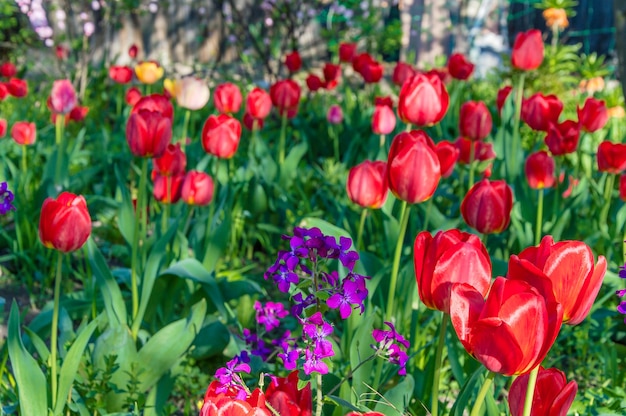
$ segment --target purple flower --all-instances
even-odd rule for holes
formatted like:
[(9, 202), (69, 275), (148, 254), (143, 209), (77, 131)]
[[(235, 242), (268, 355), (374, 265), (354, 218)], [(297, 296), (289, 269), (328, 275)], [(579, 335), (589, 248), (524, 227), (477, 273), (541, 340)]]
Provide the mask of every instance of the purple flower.
[(268, 347), (266, 345), (265, 341), (249, 330), (250, 329), (245, 328), (243, 330), (243, 338), (251, 354), (260, 357), (264, 361), (268, 359), (272, 352), (272, 350)]
[(620, 269), (618, 273), (618, 276), (623, 279), (626, 279), (626, 266), (620, 266)]
[(403, 347), (408, 350), (410, 344), (403, 336), (396, 332), (395, 328), (391, 322), (383, 322), (391, 329), (387, 331), (376, 329), (372, 330), (372, 337), (380, 344), (371, 346), (383, 355), (387, 356), (390, 363), (401, 366), (398, 372), (399, 375), (406, 375), (406, 363), (408, 360), (408, 354), (400, 348)]
[(408, 357), (407, 353), (401, 350), (397, 344), (392, 344), (389, 348), (389, 362), (396, 365), (401, 366), (397, 374), (402, 376), (406, 375), (406, 362), (408, 361)]
[(328, 374), (328, 366), (322, 361), (321, 357), (318, 356), (313, 352), (309, 350), (306, 350), (305, 355), (305, 361), (303, 365), (304, 372), (308, 375), (313, 372), (317, 372), (321, 374)]
[(7, 182), (0, 182), (0, 215), (6, 215), (10, 211), (14, 211), (15, 207), (11, 204), (14, 198), (14, 194), (9, 190)]
[(250, 373), (250, 366), (245, 362), (250, 360), (249, 359), (245, 350), (240, 356), (236, 356), (226, 364), (226, 367), (220, 368), (216, 371), (215, 376), (220, 384), (220, 385), (216, 390), (217, 393), (225, 392), (234, 387), (236, 389), (240, 391), (243, 390), (243, 383), (240, 377), (237, 373), (241, 372)]
[(264, 307), (259, 301), (255, 301), (254, 308), (256, 311), (256, 319), (258, 323), (264, 326), (266, 331), (269, 332), (273, 329), (277, 328), (280, 324), (280, 319), (286, 317), (289, 313), (281, 303), (267, 302)]
[(391, 330), (387, 331), (376, 329), (372, 330), (372, 336), (378, 343), (385, 344), (390, 341), (396, 341), (401, 344), (407, 349), (410, 347), (410, 343), (403, 336), (396, 332), (394, 325), (390, 322), (384, 322)]
[(274, 271), (271, 267), (265, 275), (265, 279), (271, 277), (277, 285), (278, 289), (282, 292), (286, 293), (290, 290), (291, 283), (297, 284), (299, 280), (298, 275), (289, 269), (284, 265), (280, 263)]
[(317, 312), (309, 318), (308, 321), (304, 321), (303, 332), (313, 343), (315, 355), (321, 358), (333, 356), (334, 354), (332, 343), (325, 339), (334, 331), (331, 325), (323, 320), (321, 312)]
[(297, 293), (291, 298), (294, 303), (291, 309), (291, 314), (295, 317), (299, 317), (305, 309), (312, 305), (316, 303), (315, 295), (309, 295), (303, 299), (302, 293)]
[(286, 370), (295, 370), (297, 366), (297, 361), (299, 358), (299, 353), (297, 349), (292, 349), (282, 353), (276, 355), (283, 360), (283, 364)]
[[(327, 304), (330, 308), (335, 309), (339, 308), (341, 318), (345, 320), (349, 317), (352, 311), (352, 305), (361, 305), (361, 314), (364, 308), (363, 303), (361, 283), (356, 281), (344, 280), (342, 289), (338, 292), (334, 294), (327, 300)], [(365, 295), (367, 295), (367, 290), (365, 290)], [(364, 280), (363, 282), (363, 289), (364, 287)]]

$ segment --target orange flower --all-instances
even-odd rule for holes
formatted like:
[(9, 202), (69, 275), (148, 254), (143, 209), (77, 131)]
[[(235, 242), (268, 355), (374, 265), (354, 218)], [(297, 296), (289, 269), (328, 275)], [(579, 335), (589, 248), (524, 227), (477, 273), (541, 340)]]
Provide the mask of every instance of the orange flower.
[(585, 92), (589, 95), (593, 95), (596, 91), (597, 92), (604, 90), (605, 84), (603, 77), (595, 77), (588, 80), (584, 79), (579, 82), (579, 88), (581, 92)]
[(543, 11), (543, 16), (546, 22), (546, 25), (549, 27), (557, 26), (560, 30), (567, 28), (569, 25), (569, 23), (565, 9), (557, 8), (549, 8)]
[(626, 114), (626, 112), (622, 106), (617, 106), (609, 108), (607, 110), (609, 117), (616, 118), (623, 118)]

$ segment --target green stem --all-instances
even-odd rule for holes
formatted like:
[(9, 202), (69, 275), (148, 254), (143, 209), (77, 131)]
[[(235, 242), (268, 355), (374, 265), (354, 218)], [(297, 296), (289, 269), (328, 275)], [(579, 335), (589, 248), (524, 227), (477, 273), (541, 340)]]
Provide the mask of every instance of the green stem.
[(124, 93), (121, 87), (118, 88), (118, 93), (116, 97), (116, 118), (118, 119), (121, 117), (122, 109), (123, 95)]
[(474, 170), (475, 148), (475, 143), (474, 141), (470, 141), (470, 148), (469, 169), (469, 173), (468, 190), (471, 189), (474, 183)]
[(188, 128), (190, 120), (191, 110), (187, 109), (185, 113), (185, 117), (184, 118), (182, 134), (180, 144), (181, 142), (181, 149), (184, 154), (185, 148), (185, 144), (186, 146)]
[(287, 120), (287, 114), (285, 111), (282, 116), (281, 125), (281, 129), (279, 141), (279, 148), (278, 161), (279, 167), (283, 165), (285, 158), (286, 134)]
[(552, 35), (551, 48), (552, 52), (551, 57), (551, 63), (556, 63), (555, 60), (557, 49), (559, 37), (559, 30), (558, 25), (553, 25), (552, 28)]
[(438, 408), (439, 402), (438, 400), (441, 369), (443, 348), (445, 343), (445, 337), (446, 329), (449, 319), (449, 315), (445, 313), (442, 313), (442, 318), (441, 322), (437, 348), (435, 358), (435, 367), (433, 379), (432, 392), (432, 401), (431, 414), (434, 416), (438, 416)]
[(531, 416), (533, 398), (534, 396), (536, 382), (539, 369), (539, 364), (529, 374), (528, 384), (525, 398), (523, 416)]
[[(140, 178), (138, 188), (138, 192), (135, 216), (135, 223), (133, 241), (131, 251), (131, 285), (132, 307), (132, 320), (134, 321), (137, 315), (139, 302), (138, 295), (138, 272), (140, 261), (140, 241), (145, 237), (146, 207), (144, 201), (147, 182), (148, 158), (143, 158), (142, 162)], [(139, 327), (139, 325), (133, 325), (133, 339), (136, 339)]]
[(25, 145), (20, 146), (22, 147), (22, 174), (24, 174), (25, 175), (27, 171), (27, 146)]
[[(513, 137), (511, 149), (512, 165), (515, 171), (515, 177), (518, 172), (518, 153), (521, 153), (521, 147), (519, 129), (520, 127), (521, 111), (523, 96), (525, 77), (525, 72), (522, 72), (517, 85), (516, 91), (515, 112), (513, 128)], [(513, 172), (509, 172), (509, 174), (513, 174)]]
[(544, 196), (544, 190), (539, 188), (538, 193), (537, 215), (536, 219), (535, 240), (535, 245), (539, 245), (541, 241), (542, 225), (543, 208)]
[(399, 233), (394, 255), (387, 303), (386, 308), (385, 320), (390, 322), (393, 315), (393, 308), (396, 297), (395, 290), (396, 292), (397, 281), (402, 250), (410, 213), (410, 209), (407, 209), (407, 202), (402, 200), (400, 226)]
[(59, 251), (57, 253), (57, 267), (55, 279), (53, 309), (51, 333), (51, 352), (50, 356), (51, 378), (52, 408), (55, 408), (57, 392), (57, 359), (58, 329), (59, 307), (59, 302), (61, 287), (61, 280), (62, 268), (63, 252)]
[[(552, 210), (552, 214), (553, 218), (556, 218), (558, 214), (558, 210), (560, 195), (561, 197), (560, 190), (560, 156), (554, 157), (555, 165), (555, 173), (556, 177), (553, 202)], [(565, 174), (564, 174), (563, 180), (567, 179)]]
[(362, 243), (362, 237), (365, 223), (367, 215), (369, 210), (365, 207), (362, 211), (360, 218), (359, 226), (357, 234), (356, 246), (355, 247), (357, 251), (360, 250)]
[(204, 262), (208, 257), (208, 253), (211, 247), (210, 242), (210, 238), (213, 219), (215, 215), (215, 210), (216, 206), (219, 202), (219, 171), (220, 163), (221, 159), (215, 159), (215, 171), (214, 178), (215, 176), (214, 187), (214, 202), (210, 203), (209, 214), (205, 230), (205, 236), (204, 240), (205, 244), (205, 253), (203, 259)]
[(601, 212), (600, 219), (600, 224), (601, 228), (604, 225), (608, 226), (607, 222), (613, 188), (616, 175), (607, 173), (608, 177), (607, 176), (604, 195), (604, 204)]
[(64, 151), (64, 135), (63, 133), (64, 129), (65, 115), (57, 114), (55, 125), (55, 139), (57, 150), (57, 154), (55, 170), (55, 184), (60, 184), (61, 169), (62, 159)]
[(379, 144), (379, 153), (382, 152), (386, 152), (385, 146), (386, 142), (386, 136), (383, 134), (380, 135)]
[(322, 415), (323, 405), (322, 382), (322, 376), (319, 372), (316, 375), (317, 388), (316, 399), (316, 416), (320, 416)]
[(469, 416), (478, 416), (485, 399), (487, 392), (489, 389), (495, 376), (495, 373), (489, 372), (477, 396), (476, 401)]

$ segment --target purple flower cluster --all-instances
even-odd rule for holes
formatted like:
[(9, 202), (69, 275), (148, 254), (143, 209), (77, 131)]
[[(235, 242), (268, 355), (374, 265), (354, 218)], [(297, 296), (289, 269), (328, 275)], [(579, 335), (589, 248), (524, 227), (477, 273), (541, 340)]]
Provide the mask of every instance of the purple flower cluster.
[[(621, 313), (622, 314), (626, 315), (626, 301), (620, 301), (620, 303), (617, 307), (617, 311)], [(618, 276), (623, 279), (626, 279), (626, 263), (625, 265), (620, 267), (620, 269), (618, 273)], [(616, 294), (619, 298), (623, 298), (626, 294), (626, 289), (616, 290)], [(624, 321), (626, 324), (626, 317)]]
[(255, 301), (254, 308), (256, 311), (256, 320), (259, 324), (264, 326), (265, 330), (269, 332), (276, 328), (278, 328), (280, 324), (280, 319), (286, 317), (289, 313), (281, 303), (267, 302), (264, 307), (259, 301)]
[(14, 194), (8, 189), (8, 184), (5, 182), (0, 182), (0, 215), (6, 215), (10, 211), (15, 210), (15, 207), (11, 204), (14, 198)]
[(387, 356), (390, 363), (400, 366), (398, 374), (403, 376), (406, 375), (406, 364), (408, 360), (408, 356), (406, 352), (410, 346), (410, 342), (396, 331), (394, 325), (390, 322), (383, 322), (391, 329), (387, 330), (375, 329), (372, 332), (372, 336), (379, 345), (372, 345), (373, 348), (382, 355)]
[(250, 374), (251, 369), (248, 363), (249, 359), (247, 352), (243, 351), (240, 355), (236, 356), (226, 364), (226, 367), (220, 368), (216, 371), (215, 376), (221, 385), (216, 389), (216, 393), (228, 392), (230, 389), (234, 389), (238, 392), (236, 398), (243, 400), (247, 397), (247, 388), (245, 384), (238, 373), (243, 372)]

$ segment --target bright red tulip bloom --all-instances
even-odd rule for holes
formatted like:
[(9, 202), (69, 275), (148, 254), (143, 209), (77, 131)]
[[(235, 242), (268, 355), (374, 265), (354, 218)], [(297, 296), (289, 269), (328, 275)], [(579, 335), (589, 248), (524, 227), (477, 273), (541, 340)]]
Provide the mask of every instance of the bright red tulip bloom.
[(607, 172), (613, 174), (618, 174), (623, 173), (626, 169), (626, 144), (617, 143), (613, 143), (609, 141), (604, 141), (599, 146), (597, 152), (597, 158), (598, 170), (601, 172)]
[(58, 80), (54, 81), (50, 96), (50, 104), (51, 110), (55, 113), (64, 115), (70, 113), (73, 108), (77, 105), (77, 97), (73, 86), (69, 80)]
[(492, 119), (491, 114), (484, 102), (468, 101), (463, 104), (460, 109), (459, 124), (460, 135), (471, 140), (476, 141), (484, 139), (490, 134), (492, 127)]
[(539, 246), (526, 248), (518, 256), (512, 255), (509, 264), (508, 278), (524, 280), (534, 286), (544, 295), (551, 295), (563, 306), (563, 322), (572, 325), (576, 325), (583, 321), (588, 314), (599, 292), (607, 267), (606, 259), (602, 256), (598, 256), (598, 262), (594, 266), (594, 256), (589, 246), (579, 241), (565, 241), (555, 243), (552, 237), (548, 235), (543, 238)]
[(300, 97), (300, 87), (294, 80), (281, 80), (272, 85), (270, 89), (270, 95), (272, 103), (278, 110), (279, 114), (288, 118), (293, 118), (297, 113)]
[(0, 138), (3, 138), (6, 134), (8, 128), (8, 124), (6, 119), (2, 118), (0, 118)]
[(474, 65), (461, 53), (453, 53), (450, 57), (448, 61), (447, 69), (449, 74), (454, 78), (460, 80), (467, 80), (472, 74), (474, 69)]
[(367, 160), (350, 169), (346, 185), (348, 195), (351, 201), (365, 208), (379, 209), (383, 206), (387, 198), (388, 192), (387, 177), (386, 173), (388, 164), (383, 161), (371, 161)]
[(153, 197), (159, 202), (167, 204), (173, 204), (179, 201), (181, 197), (182, 184), (185, 178), (185, 174), (179, 174), (172, 176), (164, 176), (158, 173), (157, 172), (153, 180)]
[(138, 46), (135, 44), (133, 44), (129, 47), (128, 54), (131, 59), (135, 59), (138, 53)]
[(529, 98), (523, 100), (521, 114), (521, 119), (534, 130), (547, 132), (551, 123), (558, 124), (558, 119), (563, 109), (563, 103), (554, 95), (545, 96), (539, 92)]
[(512, 55), (511, 60), (513, 67), (525, 71), (537, 69), (541, 64), (544, 58), (544, 45), (540, 30), (533, 29), (528, 31), (520, 33), (516, 36), (512, 50)]
[(451, 80), (452, 78), (449, 73), (447, 67), (442, 67), (440, 68), (433, 68), (425, 73), (425, 75), (430, 76), (435, 76), (440, 79), (441, 83), (448, 84)]
[(361, 72), (360, 72), (366, 84), (367, 83), (375, 83), (379, 82), (382, 78), (384, 70), (384, 67), (379, 62), (375, 61), (371, 61), (365, 63), (362, 67)]
[(306, 79), (306, 83), (308, 88), (311, 92), (315, 92), (324, 87), (324, 83), (320, 77), (314, 74), (309, 74)]
[(85, 106), (76, 105), (70, 112), (68, 116), (68, 120), (72, 121), (79, 122), (83, 121), (89, 112), (89, 108)]
[(300, 56), (297, 50), (294, 50), (294, 51), (286, 55), (285, 54), (285, 59), (284, 61), (285, 65), (291, 74), (292, 73), (296, 72), (300, 69), (302, 65), (302, 61)]
[(5, 62), (0, 65), (0, 76), (7, 78), (10, 78), (15, 76), (17, 72), (16, 68), (14, 64), (10, 62)]
[(293, 371), (286, 377), (274, 377), (268, 387), (265, 393), (266, 400), (280, 415), (291, 416), (312, 416), (312, 396), (310, 383), (307, 383), (302, 389), (298, 389), (298, 371)]
[(326, 63), (323, 68), (324, 79), (326, 84), (326, 89), (333, 89), (337, 84), (341, 77), (341, 67), (342, 66), (330, 63)]
[(498, 90), (496, 101), (496, 105), (498, 110), (498, 113), (501, 114), (502, 109), (508, 97), (513, 89), (513, 87), (511, 86), (505, 86)]
[(163, 154), (159, 157), (154, 159), (153, 162), (155, 168), (161, 176), (175, 176), (184, 173), (186, 168), (186, 154), (181, 149), (181, 143), (171, 144), (170, 142), (167, 146)]
[(209, 386), (205, 394), (203, 405), (198, 416), (272, 416), (272, 413), (267, 409), (265, 395), (257, 388), (244, 400), (238, 399), (236, 391), (229, 390), (225, 392), (217, 393), (216, 391), (219, 386), (218, 380), (214, 380)]
[(407, 79), (415, 75), (417, 71), (416, 71), (414, 67), (408, 63), (399, 61), (394, 68), (392, 76), (392, 82), (396, 85), (401, 87)]
[(132, 79), (134, 71), (133, 69), (127, 66), (111, 66), (109, 69), (109, 77), (115, 82), (121, 84), (125, 84), (129, 83)]
[(441, 141), (435, 146), (437, 155), (440, 163), (441, 176), (445, 178), (449, 177), (453, 172), (460, 155), (460, 151), (453, 143), (446, 141)]
[(36, 127), (35, 123), (28, 122), (24, 121), (20, 121), (14, 123), (11, 129), (11, 136), (16, 143), (20, 145), (33, 145), (36, 141)]
[(230, 83), (225, 83), (217, 86), (214, 93), (214, 104), (217, 110), (222, 114), (230, 114), (239, 112), (243, 99), (240, 89), (237, 85)]
[(603, 128), (607, 123), (609, 116), (605, 101), (589, 97), (585, 102), (583, 108), (577, 107), (578, 118), (582, 129), (587, 132), (594, 132)]
[(429, 76), (419, 73), (406, 81), (401, 89), (399, 94), (398, 113), (399, 117), (406, 123), (411, 123), (418, 126), (429, 126), (438, 123), (444, 116), (448, 108), (449, 102), (449, 96), (444, 84), (437, 76), (431, 75)]
[(28, 94), (28, 85), (26, 81), (21, 79), (15, 78), (11, 78), (8, 83), (5, 83), (8, 93), (12, 96), (18, 98), (22, 98)]
[(555, 161), (547, 152), (542, 150), (529, 155), (525, 164), (525, 170), (526, 178), (531, 189), (541, 189), (553, 187), (556, 181), (555, 172)]
[(227, 115), (222, 114), (218, 116), (212, 115), (208, 117), (204, 125), (201, 138), (203, 149), (208, 153), (220, 158), (229, 159), (236, 153), (241, 137), (241, 125), (238, 120)]
[(67, 192), (63, 192), (55, 199), (50, 197), (45, 200), (42, 206), (39, 224), (39, 236), (40, 240), (46, 247), (55, 249), (66, 253), (77, 250), (82, 247), (87, 240), (91, 232), (91, 220), (84, 197)]
[(473, 287), (465, 283), (456, 283), (452, 285), (450, 300), (450, 314), (453, 327), (465, 349), (489, 370), (508, 376), (527, 373), (541, 363), (556, 339), (562, 322), (562, 307), (553, 298), (547, 299), (534, 287), (524, 281), (507, 279), (498, 276), (493, 283), (486, 299)]
[(182, 185), (181, 196), (184, 202), (190, 205), (202, 206), (207, 205), (212, 201), (214, 192), (214, 183), (211, 177), (206, 173), (193, 170), (186, 173), (184, 181)]
[(414, 262), (418, 292), (421, 300), (428, 308), (450, 313), (450, 294), (453, 283), (464, 283), (474, 288), (482, 297), (486, 297), (491, 281), (491, 261), (488, 253), (478, 236), (453, 229), (446, 231), (439, 231), (434, 237), (427, 231), (420, 232), (414, 241)]
[(508, 227), (513, 203), (513, 198), (511, 188), (504, 180), (492, 181), (484, 179), (475, 184), (468, 192), (462, 201), (460, 209), (465, 222), (471, 227), (483, 234), (499, 233)]
[(471, 146), (474, 146), (474, 161), (483, 161), (495, 159), (496, 155), (493, 149), (493, 144), (481, 141), (472, 141), (463, 137), (459, 137), (454, 143), (455, 147), (459, 150), (459, 154), (458, 163), (466, 165), (470, 163), (471, 150)]
[(6, 84), (1, 82), (0, 83), (0, 102), (4, 100), (9, 94), (8, 88)]
[(125, 100), (128, 105), (133, 106), (142, 98), (142, 95), (139, 89), (135, 87), (130, 87), (126, 92), (125, 96)]
[(394, 112), (390, 106), (384, 105), (376, 105), (372, 117), (372, 131), (376, 134), (381, 135), (385, 135), (391, 133), (395, 129), (396, 123), (396, 117)]
[[(555, 368), (546, 369), (540, 367), (537, 377), (531, 409), (532, 416), (566, 416), (571, 405), (575, 399), (578, 388), (576, 381), (572, 380), (568, 384), (565, 374), (561, 371)], [(516, 378), (511, 385), (509, 392), (508, 400), (511, 416), (522, 416), (527, 392), (529, 372)]]
[[(619, 192), (620, 198), (622, 201), (626, 201), (626, 174), (622, 174), (620, 177), (619, 184)], [(2, 120), (0, 118), (0, 134), (1, 133), (1, 124)], [(0, 136), (1, 137), (2, 137), (2, 133)]]
[(242, 121), (244, 126), (247, 130), (251, 131), (255, 128), (259, 130), (263, 128), (264, 123), (264, 119), (256, 119), (249, 114), (250, 113), (245, 113)]
[(270, 95), (264, 90), (256, 86), (248, 95), (246, 101), (246, 112), (252, 117), (256, 119), (265, 119), (269, 114), (271, 110), (272, 106), (272, 101)]
[(366, 63), (373, 62), (374, 62), (374, 60), (370, 54), (366, 52), (364, 52), (354, 56), (352, 62), (352, 66), (355, 72), (361, 74), (363, 67)]
[(352, 61), (356, 54), (357, 47), (356, 43), (344, 43), (339, 44), (338, 52), (339, 54), (339, 58), (341, 62), (346, 62), (348, 63)]
[(143, 109), (137, 112), (131, 113), (126, 126), (126, 138), (132, 154), (139, 157), (159, 158), (164, 153), (172, 137), (172, 129), (171, 120), (160, 112)]
[(387, 170), (388, 184), (390, 189), (396, 197), (411, 204), (423, 202), (429, 199), (434, 193), (441, 177), (440, 165), (435, 146), (431, 138), (422, 130), (407, 132), (402, 132), (393, 139), (388, 157)]
[(143, 110), (146, 110), (154, 112), (158, 112), (171, 121), (173, 120), (174, 109), (170, 99), (160, 94), (152, 94), (148, 96), (141, 97), (133, 107), (131, 111), (131, 115), (139, 112)]
[(575, 152), (580, 138), (580, 124), (572, 120), (567, 120), (558, 124), (554, 123), (550, 123), (548, 129), (547, 134), (544, 140), (552, 155), (557, 156)]

